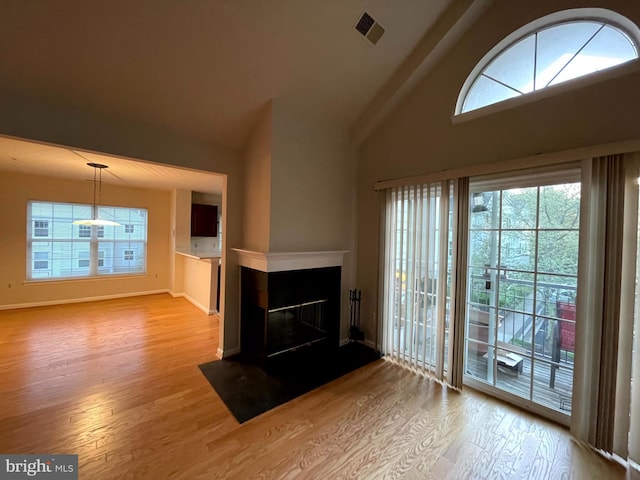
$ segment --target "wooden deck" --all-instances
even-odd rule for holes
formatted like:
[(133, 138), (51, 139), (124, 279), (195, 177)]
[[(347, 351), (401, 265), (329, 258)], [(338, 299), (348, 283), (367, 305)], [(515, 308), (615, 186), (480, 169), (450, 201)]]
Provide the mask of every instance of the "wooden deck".
[[(496, 371), (495, 386), (500, 389), (567, 414), (571, 414), (571, 405), (573, 378), (573, 364), (569, 362), (567, 356), (563, 355), (560, 362), (560, 367), (556, 369), (553, 387), (550, 380), (552, 367), (549, 356), (536, 356), (533, 369), (530, 351), (524, 351), (518, 347), (512, 347), (522, 358), (522, 371), (518, 372), (497, 365)], [(467, 367), (466, 374), (481, 380), (487, 381), (487, 359), (480, 354), (469, 352), (467, 356)], [(424, 356), (432, 363), (436, 361), (433, 357), (435, 351), (435, 336), (430, 330), (424, 338), (427, 346), (423, 345), (422, 326), (419, 327), (417, 348), (412, 351), (412, 356), (417, 352), (419, 360)], [(396, 336), (394, 341), (402, 350), (405, 341), (404, 329), (400, 328), (400, 340)], [(445, 346), (445, 358), (447, 358), (447, 346)], [(398, 335), (397, 328), (393, 334)]]
[[(556, 370), (555, 382), (553, 387), (550, 386), (550, 376), (552, 366), (544, 361), (535, 361), (533, 371), (531, 357), (523, 356), (522, 373), (498, 365), (495, 380), (495, 386), (500, 389), (559, 411), (569, 414), (571, 413), (571, 405), (573, 378), (573, 365), (567, 362), (560, 362), (562, 366)], [(467, 374), (482, 380), (487, 380), (487, 359), (470, 353), (467, 358)], [(533, 382), (530, 381), (533, 373)]]

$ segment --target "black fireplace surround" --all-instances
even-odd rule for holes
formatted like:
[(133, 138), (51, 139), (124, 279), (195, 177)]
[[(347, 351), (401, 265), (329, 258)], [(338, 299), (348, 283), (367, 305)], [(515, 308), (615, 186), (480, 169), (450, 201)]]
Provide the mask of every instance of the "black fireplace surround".
[(265, 272), (241, 266), (241, 349), (244, 357), (251, 359), (264, 366), (283, 360), (288, 361), (301, 349), (317, 349), (323, 351), (339, 348), (341, 266), (287, 271)]

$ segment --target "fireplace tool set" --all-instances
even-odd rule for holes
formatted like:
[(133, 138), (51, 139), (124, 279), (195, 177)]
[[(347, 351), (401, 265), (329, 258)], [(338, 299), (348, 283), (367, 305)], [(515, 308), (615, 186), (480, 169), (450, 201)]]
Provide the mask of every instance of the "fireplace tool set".
[(350, 342), (359, 341), (364, 340), (364, 333), (360, 329), (360, 307), (362, 294), (361, 290), (354, 289), (349, 291), (350, 301), (350, 326), (348, 338)]

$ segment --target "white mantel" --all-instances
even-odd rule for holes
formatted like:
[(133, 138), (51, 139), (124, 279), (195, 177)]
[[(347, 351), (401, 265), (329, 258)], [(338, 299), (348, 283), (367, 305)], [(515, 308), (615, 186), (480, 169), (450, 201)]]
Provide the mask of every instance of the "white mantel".
[(275, 252), (265, 253), (233, 248), (232, 250), (237, 253), (239, 260), (239, 265), (263, 272), (273, 272), (297, 270), (338, 266), (342, 266), (344, 254), (348, 253), (348, 250), (330, 251), (292, 252)]

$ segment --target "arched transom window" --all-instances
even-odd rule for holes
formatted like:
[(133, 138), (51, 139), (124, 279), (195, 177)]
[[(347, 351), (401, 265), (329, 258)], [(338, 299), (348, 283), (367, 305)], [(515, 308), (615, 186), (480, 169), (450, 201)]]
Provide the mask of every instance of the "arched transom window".
[(594, 73), (638, 58), (639, 32), (638, 27), (627, 19), (613, 12), (601, 9), (580, 9), (561, 12), (545, 17), (522, 28), (502, 41), (481, 60), (465, 83), (458, 99), (456, 114), (464, 113)]

